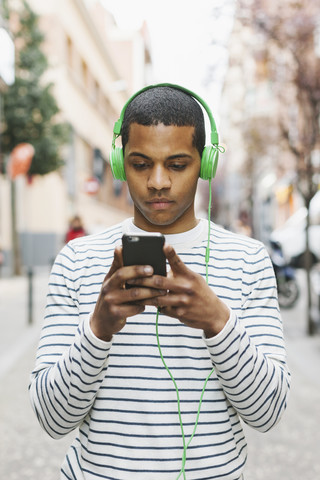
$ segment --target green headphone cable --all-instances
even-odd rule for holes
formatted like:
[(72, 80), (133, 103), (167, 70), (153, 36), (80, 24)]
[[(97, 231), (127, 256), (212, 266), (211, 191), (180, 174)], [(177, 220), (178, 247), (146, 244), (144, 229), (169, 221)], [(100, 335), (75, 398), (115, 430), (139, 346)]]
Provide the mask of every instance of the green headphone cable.
[[(186, 480), (185, 467), (186, 460), (187, 450), (195, 434), (198, 425), (201, 407), (206, 387), (209, 380), (214, 371), (214, 369), (211, 370), (204, 383), (199, 402), (197, 414), (195, 423), (193, 431), (187, 444), (186, 442), (183, 424), (182, 420), (180, 399), (179, 390), (175, 379), (172, 373), (168, 367), (163, 356), (159, 336), (159, 315), (160, 311), (158, 307), (156, 315), (156, 332), (157, 344), (161, 360), (171, 379), (174, 385), (176, 391), (177, 401), (179, 420), (183, 444), (182, 465), (181, 469), (178, 476), (175, 480), (179, 480), (183, 473), (183, 479)], [(210, 256), (210, 244), (211, 222), (211, 203), (212, 199), (211, 184), (211, 178), (209, 181), (209, 194), (208, 217), (208, 235), (205, 258), (206, 268), (206, 282), (208, 285), (208, 267)]]
[(195, 423), (193, 431), (187, 444), (186, 443), (181, 413), (181, 408), (179, 390), (176, 382), (174, 377), (172, 373), (168, 367), (163, 356), (159, 338), (158, 322), (159, 316), (159, 307), (156, 314), (156, 331), (157, 343), (159, 352), (162, 362), (170, 377), (174, 385), (176, 391), (177, 399), (178, 411), (180, 427), (182, 436), (183, 444), (182, 466), (178, 476), (176, 480), (178, 480), (182, 473), (184, 480), (186, 479), (185, 472), (185, 467), (187, 450), (196, 432), (198, 424), (202, 402), (206, 387), (209, 380), (214, 371), (214, 369), (211, 370), (205, 381), (201, 394)]

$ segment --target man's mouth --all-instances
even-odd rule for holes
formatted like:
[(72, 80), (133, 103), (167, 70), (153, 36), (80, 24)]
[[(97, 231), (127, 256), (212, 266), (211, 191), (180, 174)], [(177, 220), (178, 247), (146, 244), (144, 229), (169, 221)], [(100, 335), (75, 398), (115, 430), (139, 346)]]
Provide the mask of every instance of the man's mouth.
[(167, 199), (168, 198), (157, 198), (149, 201), (146, 203), (156, 210), (160, 210), (164, 209), (169, 208), (172, 203), (173, 203), (172, 201)]

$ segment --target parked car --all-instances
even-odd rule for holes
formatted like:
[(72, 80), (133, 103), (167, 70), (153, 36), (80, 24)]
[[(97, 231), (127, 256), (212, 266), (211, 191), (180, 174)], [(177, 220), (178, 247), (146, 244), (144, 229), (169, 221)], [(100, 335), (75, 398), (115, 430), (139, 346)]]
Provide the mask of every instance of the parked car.
[[(301, 207), (280, 227), (275, 230), (271, 234), (270, 241), (280, 243), (284, 257), (288, 263), (298, 268), (302, 268), (304, 265), (304, 256), (306, 248), (306, 224), (307, 210), (305, 207)], [(313, 264), (314, 263), (320, 262), (320, 191), (318, 191), (311, 201), (310, 206), (309, 244), (312, 255)]]

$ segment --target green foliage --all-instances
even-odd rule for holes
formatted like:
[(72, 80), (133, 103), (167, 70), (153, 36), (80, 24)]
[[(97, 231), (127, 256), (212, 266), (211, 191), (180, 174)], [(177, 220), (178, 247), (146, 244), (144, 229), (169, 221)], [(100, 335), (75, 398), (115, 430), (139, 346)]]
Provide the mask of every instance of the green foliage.
[(53, 84), (44, 85), (40, 78), (48, 67), (48, 62), (40, 47), (45, 37), (38, 27), (38, 17), (24, 0), (19, 15), (20, 28), (14, 35), (16, 47), (16, 82), (3, 93), (3, 116), (2, 151), (9, 154), (16, 145), (23, 142), (31, 143), (35, 149), (35, 154), (28, 174), (35, 175), (44, 175), (59, 168), (63, 163), (59, 148), (69, 140), (69, 125), (55, 122), (59, 109), (52, 92)]

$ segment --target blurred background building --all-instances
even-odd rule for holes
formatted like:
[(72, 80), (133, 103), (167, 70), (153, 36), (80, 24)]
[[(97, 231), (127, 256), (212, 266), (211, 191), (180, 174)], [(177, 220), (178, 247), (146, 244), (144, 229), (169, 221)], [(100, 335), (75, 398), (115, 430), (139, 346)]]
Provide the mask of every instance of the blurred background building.
[[(64, 167), (47, 175), (23, 176), (16, 177), (17, 228), (19, 233), (23, 263), (29, 265), (49, 264), (62, 246), (69, 218), (76, 214), (80, 215), (88, 232), (93, 233), (119, 221), (130, 213), (132, 208), (125, 183), (113, 180), (108, 162), (114, 122), (117, 120), (122, 107), (130, 95), (150, 81), (150, 57), (147, 28), (124, 34), (118, 31), (112, 15), (97, 2), (85, 2), (81, 0), (48, 1), (30, 0), (29, 5), (40, 18), (39, 25), (45, 36), (43, 48), (49, 62), (49, 68), (46, 72), (44, 80), (54, 84), (53, 92), (60, 109), (59, 119), (70, 124), (70, 141), (63, 149)], [(10, 265), (12, 261), (9, 179), (6, 175), (0, 175), (1, 186), (0, 223), (1, 246), (6, 258), (6, 264)]]
[[(315, 79), (319, 76), (319, 38), (320, 8), (314, 8), (307, 2), (301, 2), (298, 6), (287, 0), (280, 10), (277, 2), (260, 0), (238, 0), (233, 28), (228, 45), (229, 63), (223, 86), (221, 113), (222, 120), (221, 129), (227, 149), (221, 172), (222, 180), (221, 191), (223, 200), (219, 205), (218, 217), (220, 222), (235, 230), (240, 229), (245, 224), (256, 238), (268, 243), (272, 231), (283, 224), (295, 212), (303, 206), (307, 207), (319, 188), (319, 105), (320, 81)], [(307, 132), (314, 132), (313, 139)]]
[[(219, 109), (212, 105), (226, 153), (220, 157), (218, 173), (213, 185), (213, 219), (226, 227), (256, 237), (267, 243), (273, 230), (284, 224), (293, 213), (304, 207), (308, 208), (319, 187), (320, 33), (320, 7), (303, 0), (299, 4), (286, 0), (280, 8), (275, 0), (230, 0), (213, 5), (210, 15), (202, 19), (199, 28), (205, 29), (201, 44), (208, 48), (198, 54), (205, 63), (199, 71), (200, 94), (210, 101), (211, 91), (219, 76), (217, 52), (224, 50), (225, 68), (220, 76)], [(62, 245), (70, 217), (80, 214), (87, 233), (94, 233), (132, 214), (132, 206), (125, 183), (113, 180), (108, 161), (111, 144), (113, 124), (130, 95), (147, 84), (157, 82), (149, 27), (146, 21), (138, 28), (121, 30), (110, 11), (99, 0), (29, 0), (29, 5), (39, 17), (40, 27), (45, 34), (43, 49), (50, 63), (43, 80), (54, 84), (53, 92), (61, 112), (57, 118), (70, 126), (70, 139), (61, 151), (65, 166), (46, 175), (20, 175), (14, 180), (16, 191), (17, 228), (22, 249), (23, 265), (49, 264)], [(2, 173), (0, 177), (0, 243), (9, 271), (12, 264), (12, 244), (10, 180), (5, 168), (9, 156), (2, 155)], [(186, 38), (190, 37), (188, 28), (181, 39), (178, 35), (171, 48), (185, 56)], [(204, 213), (208, 198), (208, 186), (200, 180), (199, 211)], [(189, 65), (190, 78), (186, 78), (185, 85), (192, 89), (189, 80), (194, 75), (193, 66), (198, 64), (190, 56)], [(15, 9), (21, 8), (22, 0), (9, 0), (8, 4)], [(221, 24), (226, 20), (228, 10), (228, 28)], [(179, 23), (184, 24), (183, 11)], [(2, 77), (2, 89), (7, 88)]]

